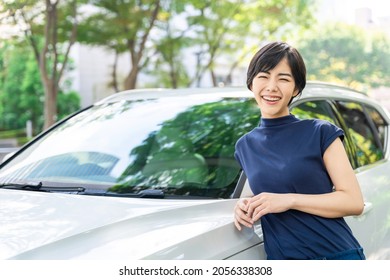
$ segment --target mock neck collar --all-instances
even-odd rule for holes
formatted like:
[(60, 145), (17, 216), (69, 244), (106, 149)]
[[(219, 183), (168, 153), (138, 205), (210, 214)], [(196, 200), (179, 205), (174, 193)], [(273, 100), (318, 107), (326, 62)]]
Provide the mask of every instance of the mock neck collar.
[(294, 116), (295, 115), (290, 114), (289, 115), (277, 118), (261, 118), (260, 125), (260, 127), (272, 127), (279, 126), (299, 121), (299, 119)]

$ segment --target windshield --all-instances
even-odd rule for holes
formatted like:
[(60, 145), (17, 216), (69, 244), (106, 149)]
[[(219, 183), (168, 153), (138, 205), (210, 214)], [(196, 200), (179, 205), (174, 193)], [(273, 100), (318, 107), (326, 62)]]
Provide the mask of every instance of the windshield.
[(234, 158), (234, 146), (237, 139), (257, 125), (260, 112), (251, 98), (226, 98), (201, 95), (196, 96), (167, 97), (154, 99), (123, 101), (95, 106), (71, 118), (44, 136), (2, 167), (0, 174), (0, 184), (14, 182), (41, 182), (45, 185), (63, 187), (67, 185), (76, 185), (97, 193), (135, 193), (145, 190), (158, 189), (175, 196), (194, 196), (220, 198), (228, 198), (233, 191), (241, 169)]

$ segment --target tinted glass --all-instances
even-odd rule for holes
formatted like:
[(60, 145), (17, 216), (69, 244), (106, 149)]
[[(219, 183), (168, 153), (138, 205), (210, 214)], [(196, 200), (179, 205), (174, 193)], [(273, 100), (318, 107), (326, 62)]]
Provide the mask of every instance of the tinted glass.
[(344, 120), (346, 125), (355, 145), (357, 161), (359, 166), (362, 166), (374, 163), (379, 160), (383, 158), (384, 154), (380, 143), (378, 137), (372, 129), (370, 122), (365, 113), (363, 108), (360, 104), (352, 102), (346, 102), (338, 101), (338, 109)]
[(386, 132), (387, 124), (384, 119), (378, 111), (374, 108), (370, 106), (365, 106), (367, 112), (372, 120), (374, 124), (375, 133), (377, 134), (382, 147), (383, 149), (385, 146), (385, 136)]
[(295, 115), (297, 117), (301, 119), (319, 119), (326, 120), (334, 124), (336, 124), (336, 119), (335, 121), (334, 115), (329, 104), (325, 101), (310, 101), (303, 103), (291, 109), (291, 113)]
[(200, 95), (198, 96), (168, 97), (159, 99), (119, 102), (97, 106), (79, 114), (48, 134), (2, 168), (0, 175), (0, 183), (16, 181), (33, 182), (43, 181), (44, 185), (55, 186), (63, 186), (69, 184), (85, 187), (91, 192), (128, 193), (136, 193), (142, 190), (161, 189), (168, 195), (187, 197), (193, 196), (227, 198), (233, 192), (241, 169), (234, 158), (234, 145), (238, 138), (258, 124), (259, 118), (259, 110), (252, 99), (234, 99)]

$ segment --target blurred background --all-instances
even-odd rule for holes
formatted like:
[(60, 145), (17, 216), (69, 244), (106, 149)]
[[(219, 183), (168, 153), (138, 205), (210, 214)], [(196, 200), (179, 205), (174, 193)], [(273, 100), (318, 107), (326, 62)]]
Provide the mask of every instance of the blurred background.
[(375, 0), (224, 0), (218, 1), (204, 0), (15, 0), (0, 0), (0, 149), (18, 147), (60, 119), (107, 96), (126, 89), (158, 87), (180, 88), (187, 87), (245, 86), (247, 65), (255, 52), (268, 41), (283, 40), (298, 48), (305, 60), (308, 72), (308, 79), (334, 83), (354, 88), (378, 100), (390, 110), (390, 2)]

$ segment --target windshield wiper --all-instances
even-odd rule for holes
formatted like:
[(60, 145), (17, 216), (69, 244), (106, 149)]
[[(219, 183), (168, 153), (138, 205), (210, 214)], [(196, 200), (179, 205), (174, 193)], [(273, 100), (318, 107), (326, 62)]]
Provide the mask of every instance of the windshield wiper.
[(37, 191), (41, 189), (42, 185), (42, 182), (29, 182), (25, 183), (4, 183), (0, 185), (0, 188), (7, 189), (27, 190)]
[(50, 192), (64, 192), (75, 193), (84, 192), (86, 188), (82, 187), (58, 187), (44, 186), (42, 182), (29, 182), (25, 183), (4, 183), (0, 185), (0, 188), (6, 189), (21, 190), (33, 191)]
[(87, 191), (81, 192), (78, 194), (83, 195), (106, 196), (115, 197), (119, 197), (140, 198), (154, 198), (161, 199), (165, 197), (165, 193), (161, 190), (157, 189), (145, 189), (147, 190), (142, 190), (136, 193), (126, 193), (106, 192), (98, 192), (92, 191), (94, 192)]
[(21, 190), (31, 191), (50, 192), (61, 192), (82, 195), (104, 196), (119, 197), (123, 197), (146, 198), (154, 198), (161, 199), (165, 197), (165, 193), (161, 190), (155, 189), (150, 189), (142, 190), (137, 193), (119, 193), (103, 191), (90, 191), (83, 187), (56, 187), (46, 186), (41, 182), (36, 182), (16, 183), (10, 182), (12, 183), (6, 183), (0, 184), (0, 188), (6, 189)]

